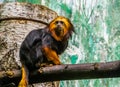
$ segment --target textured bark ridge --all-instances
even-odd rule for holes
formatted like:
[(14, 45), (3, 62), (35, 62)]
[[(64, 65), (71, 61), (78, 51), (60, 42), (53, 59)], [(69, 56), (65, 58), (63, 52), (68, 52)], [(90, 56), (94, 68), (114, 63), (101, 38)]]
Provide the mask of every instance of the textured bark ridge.
[(26, 3), (20, 3), (14, 2), (16, 3), (9, 3), (1, 4), (0, 7), (0, 71), (8, 71), (13, 70), (20, 69), (19, 53), (19, 49), (22, 41), (23, 41), (25, 37), (31, 30), (36, 29), (43, 27), (45, 27), (50, 21), (56, 17), (57, 17), (57, 13), (48, 8), (44, 6), (38, 5), (34, 5)]

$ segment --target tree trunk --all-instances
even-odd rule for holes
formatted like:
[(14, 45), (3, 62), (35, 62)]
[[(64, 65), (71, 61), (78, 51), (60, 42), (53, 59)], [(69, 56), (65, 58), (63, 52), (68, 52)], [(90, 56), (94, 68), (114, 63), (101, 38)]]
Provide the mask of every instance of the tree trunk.
[[(21, 65), (19, 59), (19, 50), (21, 43), (24, 39), (27, 34), (32, 30), (37, 29), (43, 27), (45, 27), (51, 20), (57, 16), (57, 13), (53, 11), (46, 7), (39, 5), (35, 5), (24, 3), (18, 3), (14, 2), (16, 3), (9, 3), (1, 4), (0, 7), (0, 62), (1, 66), (0, 67), (0, 71), (18, 70), (19, 70)], [(46, 86), (41, 86), (43, 85), (51, 84), (51, 85), (56, 82), (50, 82), (48, 83), (41, 83), (41, 85), (40, 87), (48, 87)], [(51, 87), (55, 87), (53, 86), (48, 86)], [(2, 83), (2, 82), (0, 83), (1, 85)], [(57, 85), (56, 87), (58, 87)]]

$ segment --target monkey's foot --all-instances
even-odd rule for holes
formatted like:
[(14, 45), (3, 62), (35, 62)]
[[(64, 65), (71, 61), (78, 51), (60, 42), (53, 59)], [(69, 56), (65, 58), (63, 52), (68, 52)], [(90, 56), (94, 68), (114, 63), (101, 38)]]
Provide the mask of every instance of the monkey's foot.
[(50, 63), (43, 63), (39, 66), (42, 67), (46, 67), (53, 66), (53, 64), (52, 63), (48, 64)]

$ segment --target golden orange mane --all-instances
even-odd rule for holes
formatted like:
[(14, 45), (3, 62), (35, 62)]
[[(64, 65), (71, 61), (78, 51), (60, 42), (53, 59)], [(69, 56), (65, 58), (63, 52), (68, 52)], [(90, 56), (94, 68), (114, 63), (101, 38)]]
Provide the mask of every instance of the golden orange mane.
[[(54, 20), (50, 22), (49, 26), (49, 30), (54, 38), (55, 39), (58, 41), (62, 41), (64, 39), (68, 39), (71, 35), (74, 30), (74, 28), (72, 24), (69, 19), (62, 16), (58, 16), (58, 17), (54, 19)], [(61, 27), (60, 25), (61, 31), (59, 31), (59, 35), (56, 34), (56, 29), (58, 28), (57, 23), (60, 22), (61, 22)]]

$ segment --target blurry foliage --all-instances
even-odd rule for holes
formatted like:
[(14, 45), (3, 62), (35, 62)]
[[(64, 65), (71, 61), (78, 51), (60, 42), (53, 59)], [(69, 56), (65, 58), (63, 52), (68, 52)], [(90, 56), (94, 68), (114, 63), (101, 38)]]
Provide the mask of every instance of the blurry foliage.
[(69, 8), (67, 4), (62, 3), (61, 2), (60, 7), (66, 16), (67, 17), (71, 18), (72, 14), (71, 16), (72, 12), (72, 9), (70, 7)]
[[(69, 46), (65, 53), (61, 56), (61, 60), (62, 62), (67, 64), (68, 63), (74, 64), (83, 63), (104, 62), (111, 61), (120, 60), (120, 19), (119, 21), (120, 15), (120, 0), (4, 0), (4, 2), (18, 1), (21, 2), (27, 2), (35, 4), (41, 4), (46, 6), (57, 12), (60, 16), (61, 15), (68, 17), (71, 20), (74, 25), (76, 33), (74, 33), (72, 39), (70, 39), (69, 44)], [(104, 79), (84, 80), (65, 81), (61, 81), (60, 87), (120, 87), (120, 79), (118, 78), (109, 78), (108, 79)]]

